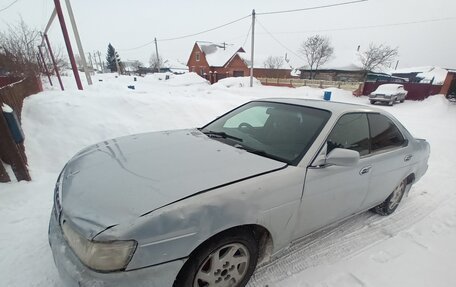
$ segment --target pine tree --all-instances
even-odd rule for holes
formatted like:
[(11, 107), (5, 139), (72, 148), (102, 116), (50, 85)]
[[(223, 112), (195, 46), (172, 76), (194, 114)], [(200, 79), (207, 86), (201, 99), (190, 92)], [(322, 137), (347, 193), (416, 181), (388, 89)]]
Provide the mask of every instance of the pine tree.
[(117, 72), (116, 59), (116, 57), (122, 72), (123, 63), (122, 63), (119, 55), (115, 50), (113, 46), (109, 43), (107, 51), (107, 55), (106, 60), (107, 60), (107, 64), (108, 70), (109, 68), (111, 72)]

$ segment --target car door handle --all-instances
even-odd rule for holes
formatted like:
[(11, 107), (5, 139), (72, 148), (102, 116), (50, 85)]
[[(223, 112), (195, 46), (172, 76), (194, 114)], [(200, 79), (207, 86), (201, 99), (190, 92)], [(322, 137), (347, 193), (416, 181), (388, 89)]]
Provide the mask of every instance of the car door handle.
[(365, 167), (360, 170), (359, 174), (362, 175), (369, 173), (370, 169), (371, 171), (372, 166), (367, 166), (369, 167)]
[(404, 157), (404, 161), (406, 162), (411, 160), (413, 156), (412, 154), (409, 154)]

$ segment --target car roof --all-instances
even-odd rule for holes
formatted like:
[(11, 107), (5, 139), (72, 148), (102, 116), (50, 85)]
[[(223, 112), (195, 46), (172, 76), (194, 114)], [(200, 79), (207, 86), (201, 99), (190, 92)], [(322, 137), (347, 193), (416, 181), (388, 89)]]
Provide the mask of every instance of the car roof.
[(403, 85), (401, 84), (383, 84), (377, 87), (379, 88), (376, 89), (383, 88), (396, 88), (403, 87)]
[(267, 98), (263, 99), (255, 100), (256, 101), (262, 101), (282, 103), (289, 104), (297, 105), (309, 107), (320, 109), (327, 110), (331, 112), (336, 115), (342, 114), (350, 112), (367, 112), (380, 113), (385, 114), (386, 112), (378, 108), (370, 106), (357, 104), (348, 103), (333, 101), (328, 101), (312, 99), (288, 98)]

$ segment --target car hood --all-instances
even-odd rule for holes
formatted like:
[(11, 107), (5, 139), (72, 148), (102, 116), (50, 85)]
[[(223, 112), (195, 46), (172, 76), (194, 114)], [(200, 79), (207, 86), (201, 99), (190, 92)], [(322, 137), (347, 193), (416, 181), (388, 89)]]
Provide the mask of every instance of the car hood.
[(244, 151), (210, 138), (197, 130), (178, 130), (180, 131), (160, 132), (135, 135), (109, 140), (84, 149), (72, 158), (62, 173), (62, 214), (76, 225), (87, 236), (94, 236), (105, 229), (131, 220), (164, 206), (210, 189), (285, 167), (285, 163), (277, 161)]

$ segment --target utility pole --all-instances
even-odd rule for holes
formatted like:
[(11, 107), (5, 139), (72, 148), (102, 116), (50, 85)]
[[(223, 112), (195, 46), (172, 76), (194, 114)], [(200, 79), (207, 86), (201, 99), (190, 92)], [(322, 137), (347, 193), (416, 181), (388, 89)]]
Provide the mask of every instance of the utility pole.
[(88, 69), (84, 51), (83, 48), (80, 38), (73, 12), (70, 2), (70, 0), (65, 0), (68, 12), (68, 13), (73, 30), (77, 45), (79, 53), (87, 80), (88, 84), (92, 86), (92, 81), (90, 73)]
[(61, 5), (60, 0), (54, 0), (55, 5), (55, 9), (61, 26), (62, 32), (65, 42), (67, 48), (68, 54), (73, 72), (77, 86), (79, 90), (83, 90), (82, 84), (79, 75), (76, 63), (71, 45), (70, 39), (69, 37), (64, 18)]
[(395, 66), (395, 70), (397, 70), (399, 64), (399, 60), (398, 59)]
[(93, 71), (94, 69), (91, 53), (90, 52), (88, 53), (89, 57), (89, 62), (92, 69)]
[(57, 64), (51, 47), (47, 34), (44, 34), (44, 38), (47, 46), (47, 49), (50, 55), (54, 68), (55, 72), (57, 77), (62, 91), (64, 90), (64, 87), (62, 82)]
[(98, 53), (99, 62), (102, 73), (104, 73), (105, 68), (104, 63), (105, 62), (101, 61), (101, 53), (99, 50)]
[(41, 58), (41, 60), (43, 64), (44, 69), (49, 81), (50, 85), (53, 86), (53, 85), (48, 68), (47, 67), (47, 66), (43, 53), (41, 49), (42, 46), (39, 45), (38, 48), (39, 54)]
[(101, 52), (99, 51), (96, 52), (98, 53), (94, 53), (98, 55), (98, 59), (100, 66), (101, 72), (104, 73), (104, 63), (105, 62), (101, 61)]
[(253, 80), (254, 62), (254, 42), (255, 24), (255, 9), (253, 9), (252, 12), (252, 25), (251, 44), (251, 58), (250, 77), (250, 87), (253, 87)]
[(158, 48), (157, 41), (156, 37), (154, 38), (156, 53), (157, 69), (158, 74), (160, 71), (160, 60), (158, 52)]
[(121, 73), (119, 64), (116, 50), (114, 48), (114, 54), (116, 66), (117, 71), (120, 76)]
[(101, 66), (99, 69), (99, 65), (97, 61), (96, 52), (93, 52), (93, 58), (96, 68), (96, 70), (100, 70), (101, 72)]

